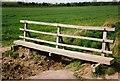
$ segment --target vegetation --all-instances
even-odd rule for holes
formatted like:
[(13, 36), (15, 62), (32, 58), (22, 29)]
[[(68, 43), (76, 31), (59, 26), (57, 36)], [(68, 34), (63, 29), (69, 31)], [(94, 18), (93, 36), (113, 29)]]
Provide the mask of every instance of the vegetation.
[(28, 3), (22, 2), (3, 2), (2, 5), (4, 7), (34, 7), (32, 6), (37, 7), (61, 7), (66, 6), (64, 7), (68, 6), (66, 7), (77, 6), (97, 6), (110, 5), (119, 5), (120, 3), (118, 2), (79, 2), (65, 3), (55, 3), (57, 4), (42, 2), (44, 3), (38, 3), (32, 2)]
[[(13, 57), (14, 59), (19, 58), (19, 54), (11, 50), (7, 51), (3, 54), (8, 57)], [(3, 57), (4, 57), (4, 56), (3, 55)]]
[[(101, 67), (106, 69), (101, 69), (103, 70), (99, 72), (98, 71), (98, 75), (109, 73), (107, 74), (111, 74), (117, 71), (119, 71), (120, 59), (119, 55), (120, 53), (120, 27), (120, 23), (118, 20), (119, 16), (118, 15), (118, 6), (83, 6), (81, 7), (50, 7), (52, 8), (44, 7), (35, 7), (31, 8), (23, 7), (5, 7), (1, 10), (3, 10), (2, 14), (3, 12), (2, 19), (3, 17), (2, 26), (2, 42), (3, 46), (9, 45), (13, 44), (13, 40), (15, 40), (19, 39), (19, 35), (23, 35), (23, 32), (18, 30), (20, 29), (18, 28), (22, 28), (24, 25), (19, 22), (21, 20), (29, 20), (46, 22), (57, 23), (70, 24), (86, 26), (102, 26), (115, 27), (117, 31), (113, 32), (107, 32), (109, 33), (108, 38), (111, 39), (115, 39), (115, 41), (113, 45), (110, 45), (110, 46), (113, 51), (114, 52), (113, 57), (115, 57), (115, 64), (119, 65), (118, 66), (117, 68), (115, 65), (109, 66), (103, 66)], [(71, 29), (63, 28), (61, 33), (76, 35), (88, 36), (93, 37), (102, 38), (102, 32), (91, 31), (81, 30)], [(93, 47), (101, 49), (101, 43), (91, 41), (76, 39), (67, 38), (63, 38), (64, 42), (67, 43), (72, 44), (89, 47)], [(38, 25), (29, 25), (28, 28), (31, 29), (49, 32), (55, 32), (57, 31), (55, 27), (51, 27)], [(52, 36), (48, 36), (39, 34), (30, 33), (33, 38), (38, 38), (47, 40), (51, 41), (55, 41), (56, 39), (56, 38)], [(69, 67), (72, 67), (77, 66), (74, 68), (77, 68), (81, 63), (81, 62), (77, 61), (70, 64)], [(89, 52), (89, 51), (80, 50), (76, 49), (67, 48), (67, 49), (80, 51)], [(11, 56), (11, 54), (13, 53), (9, 52), (6, 54)], [(95, 52), (93, 53), (99, 55), (99, 53)], [(34, 58), (40, 60), (38, 59), (40, 58), (36, 57)], [(100, 74), (99, 74), (100, 72), (102, 73)]]
[[(2, 37), (3, 42), (3, 46), (12, 44), (13, 40), (15, 40), (19, 39), (18, 36), (23, 34), (23, 32), (18, 30), (22, 27), (25, 26), (19, 22), (22, 19), (28, 20), (39, 21), (55, 23), (73, 24), (77, 25), (81, 25), (98, 26), (103, 26), (107, 21), (109, 24), (109, 20), (111, 23), (115, 23), (118, 19), (118, 6), (91, 6), (87, 7), (87, 6), (85, 7), (61, 7), (55, 8), (57, 7), (49, 8), (4, 8), (2, 9), (3, 13), (2, 18), (3, 19), (2, 24), (2, 33), (3, 33)], [(102, 33), (101, 32), (89, 31), (89, 32), (82, 30), (83, 31), (79, 30), (78, 29), (76, 33), (73, 32), (77, 30), (73, 30), (65, 29), (66, 28), (62, 29), (62, 33), (73, 34), (80, 35), (81, 32), (83, 36), (84, 35), (91, 36), (96, 37), (94, 36), (101, 37), (102, 35)], [(29, 25), (28, 27), (31, 29), (39, 30), (49, 32), (56, 32), (56, 28), (52, 27), (41, 26), (37, 25)], [(84, 44), (84, 40), (79, 40), (81, 41), (75, 40), (71, 41), (73, 40), (67, 38), (63, 38), (67, 41), (64, 42), (70, 42), (66, 40), (71, 40), (70, 43), (72, 42), (74, 44), (79, 43), (80, 45), (84, 45), (94, 47), (95, 44), (90, 44), (90, 46), (88, 41), (87, 40)], [(55, 41), (52, 39), (56, 39), (54, 37), (50, 37), (50, 39), (45, 39), (49, 37), (50, 36), (47, 36), (36, 34), (31, 33), (33, 37), (37, 37), (38, 36), (39, 38), (48, 40)], [(112, 38), (113, 34), (111, 37), (111, 35), (108, 37)]]
[(77, 70), (79, 67), (80, 69), (81, 61), (79, 60), (72, 62), (65, 68), (71, 68), (75, 70)]

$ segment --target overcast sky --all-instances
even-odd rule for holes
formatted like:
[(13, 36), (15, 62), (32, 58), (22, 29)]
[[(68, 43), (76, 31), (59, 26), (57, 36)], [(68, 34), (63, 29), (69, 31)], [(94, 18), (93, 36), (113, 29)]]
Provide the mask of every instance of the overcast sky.
[[(92, 0), (1, 0), (4, 1), (10, 1), (8, 2), (12, 1), (16, 1), (29, 2), (36, 2), (40, 3), (44, 2), (53, 3), (61, 3), (74, 2), (85, 2), (94, 1)], [(113, 0), (96, 0), (99, 1), (103, 1), (108, 2)], [(118, 1), (119, 0), (117, 0), (117, 1)]]

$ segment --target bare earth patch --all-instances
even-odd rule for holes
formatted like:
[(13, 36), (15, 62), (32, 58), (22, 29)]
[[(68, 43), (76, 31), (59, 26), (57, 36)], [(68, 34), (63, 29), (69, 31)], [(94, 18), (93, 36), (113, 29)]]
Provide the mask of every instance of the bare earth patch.
[[(34, 54), (29, 56), (27, 52), (28, 52), (27, 49), (21, 48), (19, 49), (19, 53), (18, 55), (18, 51), (13, 54), (14, 56), (13, 57), (7, 56), (3, 53), (2, 66), (2, 79), (25, 79), (31, 76), (33, 76), (37, 75), (42, 72), (50, 70), (59, 70), (64, 69), (64, 68), (66, 65), (60, 62), (54, 60), (49, 57), (42, 55), (38, 55), (31, 52), (32, 54)], [(21, 49), (21, 53), (20, 51)], [(21, 54), (23, 55), (20, 55)]]
[[(57, 56), (53, 59), (52, 57), (46, 56), (43, 54), (45, 52), (37, 52), (40, 54), (36, 54), (38, 53), (33, 51), (27, 51), (29, 50), (25, 48), (21, 48), (21, 46), (17, 51), (13, 53), (13, 57), (7, 56), (6, 57), (5, 53), (1, 53), (3, 54), (2, 61), (2, 79), (76, 79), (76, 77), (74, 75), (76, 74), (83, 78), (84, 79), (103, 79), (100, 77), (92, 77), (91, 74), (91, 65), (88, 63), (86, 63), (82, 64), (79, 70), (75, 71), (68, 70), (65, 68), (67, 64), (61, 61), (58, 61), (57, 57)], [(118, 73), (116, 73), (112, 75), (106, 75), (105, 78), (108, 79), (118, 79)], [(4, 51), (9, 48), (6, 48), (2, 51)], [(56, 58), (57, 60), (55, 60)]]

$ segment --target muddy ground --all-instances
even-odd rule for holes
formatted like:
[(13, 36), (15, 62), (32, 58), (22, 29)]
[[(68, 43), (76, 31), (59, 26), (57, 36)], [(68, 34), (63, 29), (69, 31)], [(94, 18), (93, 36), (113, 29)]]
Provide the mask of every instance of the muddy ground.
[(3, 53), (2, 64), (2, 79), (23, 79), (27, 78), (31, 76), (34, 76), (44, 71), (51, 70), (59, 70), (64, 69), (66, 65), (67, 65), (72, 61), (68, 59), (63, 61), (63, 59), (61, 62), (61, 56), (56, 55), (52, 54), (52, 56), (48, 56), (49, 54), (49, 53), (38, 51), (30, 49), (30, 50), (26, 48), (20, 47), (18, 48), (17, 49), (17, 50), (13, 52), (10, 51)]

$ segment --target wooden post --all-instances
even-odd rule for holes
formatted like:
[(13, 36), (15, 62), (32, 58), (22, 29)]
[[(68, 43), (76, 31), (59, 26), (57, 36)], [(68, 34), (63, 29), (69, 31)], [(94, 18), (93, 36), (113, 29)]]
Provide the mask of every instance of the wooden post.
[[(59, 38), (60, 30), (60, 26), (57, 26), (57, 31), (56, 42), (56, 48), (58, 48), (58, 44), (60, 39)], [(51, 56), (51, 53), (49, 53), (49, 56)]]
[(60, 26), (57, 26), (57, 33), (56, 44), (56, 48), (58, 48), (59, 38), (60, 30)]
[[(101, 56), (105, 56), (105, 53), (103, 51), (107, 50), (106, 49), (106, 42), (105, 41), (107, 37), (107, 33), (106, 28), (105, 29), (104, 27), (103, 36), (102, 49), (102, 53)], [(95, 70), (97, 70), (99, 65), (101, 64), (99, 63), (97, 64), (93, 64), (92, 67), (92, 71), (95, 72), (97, 71)]]
[(105, 41), (107, 37), (107, 34), (106, 27), (103, 32), (103, 37), (102, 48), (102, 54), (100, 55), (105, 56), (105, 53), (104, 55), (103, 51), (105, 51), (106, 47), (106, 42)]
[[(27, 34), (26, 30), (27, 28), (27, 23), (25, 23), (24, 26), (24, 36), (25, 38)], [(24, 41), (26, 40), (24, 39), (23, 39)]]
[(93, 72), (97, 72), (95, 71), (98, 70), (99, 65), (100, 67), (100, 63), (96, 64), (92, 64), (91, 67)]
[(14, 53), (17, 49), (18, 51), (18, 45), (13, 45), (12, 44), (11, 49)]

